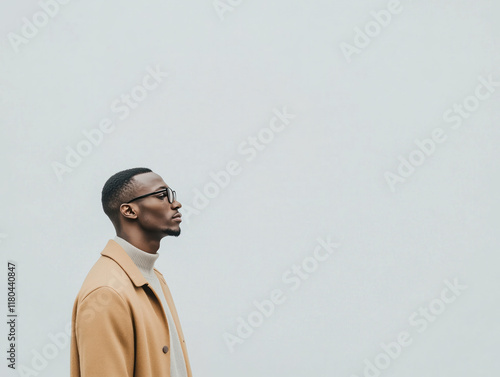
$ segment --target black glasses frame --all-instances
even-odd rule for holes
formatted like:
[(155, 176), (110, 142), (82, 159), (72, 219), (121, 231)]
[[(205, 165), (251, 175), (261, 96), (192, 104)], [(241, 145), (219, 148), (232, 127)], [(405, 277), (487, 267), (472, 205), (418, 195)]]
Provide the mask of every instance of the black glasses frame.
[(168, 186), (167, 188), (154, 192), (136, 197), (124, 204), (128, 204), (139, 199), (140, 199), (153, 195), (165, 192), (167, 193), (167, 198), (170, 204), (172, 204), (175, 200), (176, 202), (176, 192), (169, 187)]

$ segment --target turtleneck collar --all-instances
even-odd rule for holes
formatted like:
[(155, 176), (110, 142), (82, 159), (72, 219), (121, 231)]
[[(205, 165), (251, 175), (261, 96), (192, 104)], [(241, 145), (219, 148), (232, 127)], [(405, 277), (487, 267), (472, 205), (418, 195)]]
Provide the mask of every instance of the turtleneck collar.
[(155, 262), (159, 257), (159, 253), (152, 254), (144, 251), (136, 247), (127, 241), (120, 237), (115, 236), (114, 240), (122, 247), (139, 269), (140, 271), (149, 275), (154, 273), (153, 269)]

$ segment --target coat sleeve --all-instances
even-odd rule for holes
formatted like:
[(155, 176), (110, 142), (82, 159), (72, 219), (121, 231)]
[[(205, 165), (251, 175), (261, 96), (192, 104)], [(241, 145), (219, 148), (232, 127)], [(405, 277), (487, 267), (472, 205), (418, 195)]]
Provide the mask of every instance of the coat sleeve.
[(134, 334), (132, 318), (130, 308), (117, 291), (110, 287), (100, 287), (88, 294), (79, 305), (75, 322), (75, 330), (79, 359), (80, 377), (132, 377), (134, 369)]

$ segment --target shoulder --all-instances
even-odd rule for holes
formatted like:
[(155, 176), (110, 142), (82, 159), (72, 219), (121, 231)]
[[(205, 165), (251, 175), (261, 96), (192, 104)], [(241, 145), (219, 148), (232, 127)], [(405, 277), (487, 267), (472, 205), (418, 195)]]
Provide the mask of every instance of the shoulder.
[(118, 293), (120, 296), (128, 290), (133, 289), (133, 283), (123, 269), (112, 259), (105, 256), (101, 256), (92, 267), (83, 282), (80, 290), (78, 294), (77, 300), (82, 301), (90, 294), (97, 291)]

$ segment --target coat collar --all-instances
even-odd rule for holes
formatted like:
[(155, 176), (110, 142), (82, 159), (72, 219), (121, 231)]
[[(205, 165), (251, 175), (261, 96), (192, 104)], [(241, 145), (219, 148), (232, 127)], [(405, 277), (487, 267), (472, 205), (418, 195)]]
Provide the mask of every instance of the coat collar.
[(146, 279), (132, 260), (122, 247), (114, 240), (110, 239), (105, 247), (101, 253), (102, 256), (108, 257), (114, 260), (124, 271), (129, 277), (133, 283), (136, 287), (140, 287), (148, 283)]

